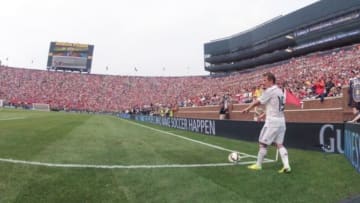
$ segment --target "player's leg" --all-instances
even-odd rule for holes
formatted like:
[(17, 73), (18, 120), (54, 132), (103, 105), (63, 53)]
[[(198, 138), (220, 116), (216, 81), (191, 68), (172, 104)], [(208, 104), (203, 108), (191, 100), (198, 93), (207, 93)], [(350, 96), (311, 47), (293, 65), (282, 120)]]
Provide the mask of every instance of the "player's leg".
[(287, 173), (291, 172), (291, 168), (289, 164), (288, 153), (287, 149), (285, 148), (283, 144), (285, 133), (285, 127), (282, 127), (278, 129), (278, 134), (275, 140), (274, 140), (278, 149), (283, 164), (283, 168), (279, 170), (279, 173)]
[(267, 153), (267, 145), (263, 143), (259, 143), (259, 149), (257, 158), (257, 162), (256, 164), (261, 167), (264, 159)]
[(259, 149), (257, 157), (257, 162), (255, 164), (248, 166), (249, 169), (256, 170), (260, 170), (262, 169), (262, 165), (265, 155), (266, 157), (267, 151), (267, 145), (263, 144), (264, 143), (259, 143)]
[(260, 134), (259, 139), (259, 149), (258, 153), (257, 160), (256, 164), (255, 164), (248, 166), (249, 169), (256, 170), (260, 170), (262, 169), (262, 165), (265, 155), (266, 157), (267, 151), (267, 146), (272, 143), (272, 139), (269, 138), (269, 131), (271, 135), (271, 130), (268, 129), (270, 128), (264, 127), (263, 127)]

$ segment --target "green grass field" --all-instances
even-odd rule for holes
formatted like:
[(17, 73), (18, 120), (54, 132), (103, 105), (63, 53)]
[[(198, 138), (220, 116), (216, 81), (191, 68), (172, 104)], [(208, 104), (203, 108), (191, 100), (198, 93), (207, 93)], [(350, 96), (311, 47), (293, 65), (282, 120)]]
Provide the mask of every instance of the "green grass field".
[[(146, 202), (327, 202), (336, 202), (352, 196), (360, 194), (360, 176), (342, 154), (327, 155), (323, 153), (289, 149), (290, 162), (293, 172), (289, 174), (278, 174), (277, 170), (282, 167), (281, 161), (264, 164), (262, 171), (250, 171), (243, 165), (229, 165), (213, 167), (187, 167), (188, 164), (210, 164), (227, 163), (228, 152), (137, 125), (132, 122), (109, 116), (64, 113), (9, 110), (2, 109), (0, 115), (0, 202)], [(253, 143), (191, 133), (142, 123), (144, 125), (203, 142), (254, 155), (257, 155), (257, 143)], [(137, 166), (166, 166), (180, 165), (184, 167), (135, 168)], [(47, 166), (29, 164), (36, 163), (64, 164)], [(119, 166), (119, 168), (97, 168), (92, 166)], [(7, 160), (15, 160), (28, 161), (21, 163), (11, 163)], [(272, 147), (269, 158), (274, 158), (275, 151)], [(254, 158), (245, 158), (244, 161), (254, 161)], [(123, 166), (134, 166), (134, 168), (120, 168)], [(90, 166), (87, 168), (80, 167), (86, 165)]]

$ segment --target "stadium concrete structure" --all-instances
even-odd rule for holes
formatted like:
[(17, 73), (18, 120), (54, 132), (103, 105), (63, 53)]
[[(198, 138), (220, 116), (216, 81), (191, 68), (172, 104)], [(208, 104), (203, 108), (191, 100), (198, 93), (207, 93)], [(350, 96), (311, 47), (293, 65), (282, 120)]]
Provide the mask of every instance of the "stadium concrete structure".
[(314, 52), (330, 49), (356, 43), (360, 41), (360, 1), (356, 0), (323, 0), (317, 2), (284, 16), (280, 16), (270, 20), (249, 30), (225, 38), (214, 40), (204, 44), (204, 51), (205, 69), (213, 73), (237, 71), (244, 70), (266, 64), (269, 64)]

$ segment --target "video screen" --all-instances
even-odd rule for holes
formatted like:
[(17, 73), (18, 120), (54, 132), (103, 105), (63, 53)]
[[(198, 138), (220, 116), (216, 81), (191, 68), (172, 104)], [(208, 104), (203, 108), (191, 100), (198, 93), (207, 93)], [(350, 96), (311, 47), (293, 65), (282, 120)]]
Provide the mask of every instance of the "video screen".
[(73, 43), (61, 42), (51, 42), (50, 47), (47, 68), (53, 70), (67, 70), (85, 72), (90, 72), (91, 68), (92, 56), (94, 47), (93, 45)]

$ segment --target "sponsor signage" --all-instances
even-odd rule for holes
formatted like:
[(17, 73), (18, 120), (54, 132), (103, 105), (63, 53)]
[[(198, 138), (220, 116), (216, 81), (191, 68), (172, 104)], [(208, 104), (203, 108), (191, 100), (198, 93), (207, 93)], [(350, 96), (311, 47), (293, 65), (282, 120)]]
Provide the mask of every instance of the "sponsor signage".
[(136, 115), (134, 118), (135, 120), (140, 121), (146, 122), (162, 126), (179, 129), (209, 135), (216, 135), (216, 131), (215, 120), (199, 119), (184, 118), (168, 117), (150, 116)]
[[(131, 115), (127, 114), (121, 114), (118, 116), (128, 119), (133, 119), (138, 121), (150, 123), (166, 127), (174, 128), (208, 135), (212, 135), (242, 140), (257, 142), (258, 140), (259, 134), (264, 123), (260, 122), (246, 121), (220, 120), (197, 119), (191, 118), (162, 117), (158, 116)], [(344, 153), (344, 124), (340, 123), (331, 124), (327, 123), (287, 123), (286, 128), (287, 126), (284, 144), (288, 147), (320, 151), (328, 153)]]
[(350, 162), (355, 169), (360, 173), (360, 134), (359, 136), (360, 129), (360, 125), (358, 124), (346, 123), (345, 126), (345, 141), (344, 148), (345, 148), (344, 152), (345, 156)]

